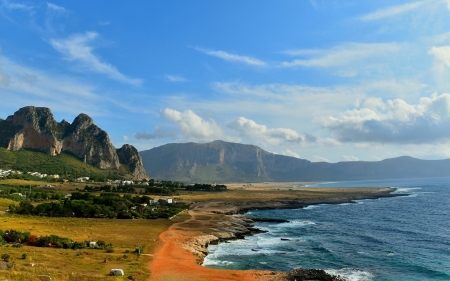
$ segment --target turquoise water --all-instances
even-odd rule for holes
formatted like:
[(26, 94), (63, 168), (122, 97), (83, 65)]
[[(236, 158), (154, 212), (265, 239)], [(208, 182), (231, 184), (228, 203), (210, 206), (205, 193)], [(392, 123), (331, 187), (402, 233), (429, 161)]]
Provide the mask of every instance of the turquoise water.
[(299, 267), (308, 268), (321, 268), (332, 274), (339, 274), (352, 281), (380, 280), (450, 280), (450, 178), (433, 178), (428, 179), (340, 182), (322, 184), (310, 187), (341, 187), (388, 186), (398, 188), (397, 193), (407, 194), (409, 196), (358, 201), (354, 204), (320, 205), (309, 206), (303, 209), (283, 210), (258, 210), (247, 213), (248, 217), (285, 218), (289, 223), (257, 223), (256, 227), (269, 232), (209, 247), (210, 251), (204, 262), (204, 266), (219, 268), (242, 269), (289, 270)]

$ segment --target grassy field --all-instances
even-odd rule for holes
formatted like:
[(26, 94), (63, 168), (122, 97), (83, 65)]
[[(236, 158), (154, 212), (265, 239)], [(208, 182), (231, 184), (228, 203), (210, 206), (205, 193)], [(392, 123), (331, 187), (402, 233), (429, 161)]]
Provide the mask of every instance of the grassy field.
[(102, 179), (118, 177), (125, 177), (125, 171), (120, 171), (100, 169), (91, 165), (85, 163), (80, 159), (70, 154), (64, 152), (55, 156), (51, 156), (45, 153), (38, 151), (26, 149), (22, 149), (18, 151), (8, 151), (6, 148), (0, 147), (0, 169), (12, 169), (27, 172), (29, 171), (50, 174), (58, 174), (64, 177), (73, 177), (88, 176)]
[[(41, 280), (37, 275), (49, 275), (54, 280), (68, 281), (95, 280), (129, 280), (125, 278), (132, 275), (135, 280), (147, 280), (151, 274), (148, 268), (148, 264), (153, 257), (148, 253), (153, 253), (157, 246), (159, 234), (175, 222), (184, 220), (189, 216), (185, 214), (180, 214), (172, 220), (121, 220), (99, 219), (59, 218), (21, 216), (5, 214), (0, 216), (0, 230), (13, 229), (21, 231), (26, 231), (38, 236), (53, 235), (70, 238), (76, 241), (90, 240), (94, 241), (103, 240), (114, 245), (114, 253), (107, 253), (103, 250), (89, 249), (72, 250), (52, 248), (43, 248), (27, 246), (20, 248), (15, 248), (10, 245), (0, 246), (0, 255), (9, 254), (15, 264), (10, 270), (0, 270), (0, 280)], [(125, 273), (125, 277), (112, 277), (106, 276), (112, 268), (122, 268)], [(143, 245), (144, 249), (143, 255), (138, 256), (132, 252)], [(8, 203), (0, 201), (0, 205)], [(21, 258), (26, 253), (26, 259)]]

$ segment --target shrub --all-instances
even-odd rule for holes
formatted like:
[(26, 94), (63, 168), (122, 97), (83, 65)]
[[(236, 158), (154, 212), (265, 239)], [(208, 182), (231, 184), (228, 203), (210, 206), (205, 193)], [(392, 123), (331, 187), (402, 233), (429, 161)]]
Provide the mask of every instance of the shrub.
[(107, 253), (113, 253), (114, 252), (114, 248), (110, 245), (109, 245), (105, 247)]
[(2, 257), (0, 258), (6, 262), (8, 262), (10, 258), (10, 255), (8, 254), (2, 254), (0, 257)]

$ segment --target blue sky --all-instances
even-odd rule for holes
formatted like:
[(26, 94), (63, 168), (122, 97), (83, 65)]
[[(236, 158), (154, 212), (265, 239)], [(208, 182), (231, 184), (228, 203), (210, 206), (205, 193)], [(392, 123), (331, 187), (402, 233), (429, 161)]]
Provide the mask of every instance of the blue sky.
[(6, 118), (21, 107), (29, 105), (50, 107), (57, 121), (64, 119), (70, 122), (80, 113), (90, 114), (96, 124), (109, 133), (116, 147), (128, 142), (143, 150), (173, 142), (207, 142), (218, 139), (257, 145), (268, 151), (315, 161), (331, 162), (361, 160), (372, 161), (406, 155), (424, 159), (450, 158), (450, 0), (426, 0), (420, 1), (380, 0), (356, 1), (352, 0), (242, 1), (24, 1), (0, 0), (0, 118)]

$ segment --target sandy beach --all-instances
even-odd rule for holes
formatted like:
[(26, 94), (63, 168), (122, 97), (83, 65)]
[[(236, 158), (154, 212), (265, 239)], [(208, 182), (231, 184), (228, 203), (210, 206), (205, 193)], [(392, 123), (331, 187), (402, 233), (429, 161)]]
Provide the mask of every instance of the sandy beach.
[(280, 272), (249, 270), (225, 270), (208, 268), (201, 265), (203, 258), (208, 254), (207, 245), (241, 237), (245, 235), (251, 235), (256, 231), (251, 226), (251, 220), (244, 217), (235, 215), (251, 209), (298, 208), (314, 204), (325, 204), (349, 203), (354, 200), (369, 199), (394, 196), (391, 188), (352, 188), (324, 189), (292, 188), (292, 186), (299, 186), (304, 183), (260, 183), (258, 184), (236, 184), (228, 185), (229, 191), (218, 193), (201, 192), (189, 194), (183, 194), (180, 199), (187, 202), (193, 202), (192, 207), (188, 212), (190, 217), (185, 221), (174, 224), (159, 236), (159, 245), (149, 266), (151, 271), (151, 281), (166, 281), (175, 280), (179, 281), (210, 280), (272, 280), (283, 280), (285, 273)]

